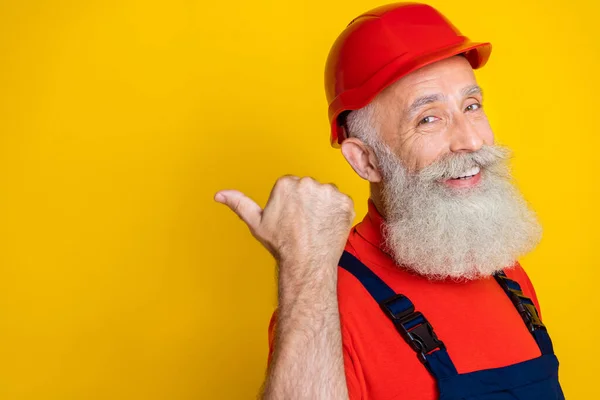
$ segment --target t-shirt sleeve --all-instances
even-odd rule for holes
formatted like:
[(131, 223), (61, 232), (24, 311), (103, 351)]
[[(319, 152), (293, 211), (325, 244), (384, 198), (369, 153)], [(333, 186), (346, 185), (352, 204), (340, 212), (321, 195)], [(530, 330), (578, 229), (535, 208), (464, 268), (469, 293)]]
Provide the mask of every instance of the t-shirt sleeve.
[(507, 276), (511, 279), (517, 281), (520, 285), (523, 292), (525, 296), (529, 297), (534, 303), (539, 315), (540, 320), (542, 320), (542, 314), (539, 302), (534, 288), (532, 283), (527, 274), (520, 264), (518, 262), (511, 270), (507, 271)]
[(351, 356), (348, 352), (346, 348), (344, 348), (344, 364), (346, 380), (346, 384), (348, 389), (349, 400), (359, 400), (363, 399), (362, 393)]
[(343, 346), (344, 367), (345, 371), (346, 383), (348, 390), (349, 400), (364, 400), (367, 398), (365, 389), (364, 381), (359, 378), (361, 376), (360, 371), (360, 364), (356, 355), (353, 349), (351, 339), (347, 331), (342, 326)]

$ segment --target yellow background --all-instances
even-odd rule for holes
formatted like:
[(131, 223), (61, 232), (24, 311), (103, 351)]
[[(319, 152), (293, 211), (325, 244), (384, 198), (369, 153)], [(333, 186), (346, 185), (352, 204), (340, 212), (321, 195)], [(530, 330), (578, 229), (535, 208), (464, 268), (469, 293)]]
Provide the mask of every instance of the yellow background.
[[(264, 204), (274, 180), (283, 174), (311, 175), (324, 182), (335, 182), (355, 199), (358, 217), (366, 211), (367, 186), (354, 175), (337, 150), (330, 149), (322, 78), (325, 58), (333, 39), (355, 15), (381, 4), (377, 1), (284, 1), (114, 0), (58, 1), (2, 0), (0, 8), (0, 399), (253, 399), (265, 373), (268, 319), (275, 305), (274, 264), (234, 215), (211, 199), (220, 188), (239, 188)], [(561, 364), (561, 379), (568, 399), (596, 399), (600, 356), (598, 311), (599, 237), (598, 96), (600, 92), (600, 8), (595, 0), (548, 1), (514, 0), (474, 2), (441, 0), (432, 2), (471, 38), (491, 41), (495, 47), (489, 64), (477, 74), (486, 93), (486, 107), (499, 141), (514, 148), (514, 175), (546, 227), (542, 244), (522, 261), (536, 286)]]

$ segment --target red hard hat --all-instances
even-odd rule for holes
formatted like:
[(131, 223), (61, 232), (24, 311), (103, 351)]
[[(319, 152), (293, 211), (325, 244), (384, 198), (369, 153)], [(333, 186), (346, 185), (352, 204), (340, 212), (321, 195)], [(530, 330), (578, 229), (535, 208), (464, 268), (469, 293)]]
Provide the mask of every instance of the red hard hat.
[(491, 43), (474, 43), (460, 33), (447, 19), (431, 6), (414, 3), (397, 3), (380, 7), (367, 12), (354, 19), (339, 36), (331, 48), (326, 64), (325, 75), (325, 86), (329, 109), (329, 118), (331, 126), (331, 144), (337, 148), (345, 138), (341, 124), (340, 115), (345, 115), (345, 111), (360, 109), (365, 106), (382, 90), (402, 77), (424, 66), (455, 55), (463, 54), (474, 69), (482, 67), (488, 60), (491, 50)]

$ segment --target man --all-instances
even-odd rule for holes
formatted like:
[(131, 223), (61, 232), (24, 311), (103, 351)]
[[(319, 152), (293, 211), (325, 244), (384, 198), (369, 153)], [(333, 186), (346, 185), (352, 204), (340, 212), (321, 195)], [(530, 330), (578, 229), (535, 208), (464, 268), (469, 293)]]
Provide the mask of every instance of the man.
[(539, 308), (533, 287), (516, 259), (536, 246), (541, 232), (535, 216), (510, 181), (506, 149), (496, 146), (473, 71), (486, 63), (492, 49), (488, 43), (472, 43), (434, 9), (426, 5), (398, 3), (372, 10), (352, 21), (333, 46), (326, 66), (326, 85), (333, 142), (356, 172), (371, 184), (368, 216), (348, 233), (354, 214), (351, 200), (330, 185), (322, 185), (309, 178), (283, 177), (276, 184), (264, 210), (239, 191), (220, 191), (215, 199), (229, 206), (246, 222), (254, 236), (274, 255), (279, 264), (279, 307), (271, 325), (272, 353), (263, 397), (270, 399), (553, 399), (564, 399), (558, 380), (558, 364), (547, 332), (539, 317)]

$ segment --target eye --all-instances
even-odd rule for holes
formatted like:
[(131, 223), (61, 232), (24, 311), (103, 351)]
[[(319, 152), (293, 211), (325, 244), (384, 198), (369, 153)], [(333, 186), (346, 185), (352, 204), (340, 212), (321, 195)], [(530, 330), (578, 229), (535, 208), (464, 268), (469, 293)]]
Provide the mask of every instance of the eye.
[(465, 111), (474, 111), (478, 110), (482, 108), (482, 104), (478, 103), (473, 103), (465, 108)]
[(430, 123), (434, 122), (439, 119), (439, 118), (432, 116), (427, 116), (425, 117), (419, 121), (418, 125), (430, 124)]

